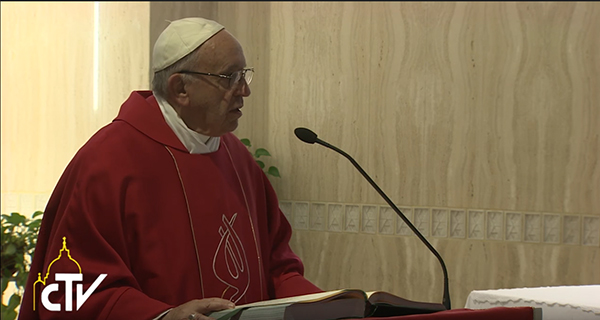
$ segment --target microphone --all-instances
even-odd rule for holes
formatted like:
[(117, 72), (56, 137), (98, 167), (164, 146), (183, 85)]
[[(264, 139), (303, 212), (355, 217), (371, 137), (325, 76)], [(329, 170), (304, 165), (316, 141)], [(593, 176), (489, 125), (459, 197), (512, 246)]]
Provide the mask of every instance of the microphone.
[(442, 303), (446, 310), (451, 310), (451, 305), (448, 284), (448, 276), (445, 264), (441, 256), (419, 231), (406, 217), (369, 176), (352, 157), (340, 149), (324, 141), (317, 138), (317, 134), (306, 128), (299, 127), (294, 130), (295, 135), (302, 141), (306, 143), (313, 144), (316, 142), (341, 154), (349, 160), (369, 182), (391, 207), (410, 228), (435, 256), (438, 260), (442, 268), (444, 277), (444, 284), (443, 301)]

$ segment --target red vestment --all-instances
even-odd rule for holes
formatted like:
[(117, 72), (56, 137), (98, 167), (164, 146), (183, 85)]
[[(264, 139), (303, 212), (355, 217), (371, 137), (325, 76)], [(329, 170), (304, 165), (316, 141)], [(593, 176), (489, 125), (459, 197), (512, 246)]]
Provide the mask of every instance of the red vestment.
[[(32, 266), (20, 312), (20, 319), (152, 319), (163, 311), (194, 299), (221, 297), (239, 304), (322, 291), (303, 277), (303, 264), (288, 245), (292, 229), (279, 208), (277, 197), (270, 183), (245, 146), (231, 133), (222, 136), (218, 151), (206, 154), (190, 154), (166, 123), (155, 99), (149, 91), (132, 92), (113, 122), (101, 129), (79, 150), (62, 175), (45, 210)], [(73, 272), (59, 269), (66, 263), (54, 263), (49, 273), (48, 268), (63, 247), (63, 236), (70, 257), (78, 262), (83, 276), (84, 292), (101, 273), (107, 276), (79, 310), (64, 311), (64, 282), (54, 281), (54, 272)], [(40, 292), (53, 281), (63, 286), (51, 296), (51, 302), (63, 305), (60, 312), (49, 312), (40, 302)], [(42, 279), (49, 274), (44, 286), (38, 282), (38, 272)], [(64, 250), (60, 261), (67, 258)]]

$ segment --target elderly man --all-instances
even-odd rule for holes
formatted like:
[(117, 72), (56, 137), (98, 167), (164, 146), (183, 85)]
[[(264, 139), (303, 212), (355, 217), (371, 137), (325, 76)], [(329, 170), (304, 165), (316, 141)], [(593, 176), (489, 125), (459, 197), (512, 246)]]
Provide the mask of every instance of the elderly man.
[(303, 277), (303, 264), (289, 247), (291, 228), (279, 208), (277, 197), (268, 180), (244, 145), (231, 132), (237, 128), (245, 97), (249, 96), (253, 70), (247, 67), (242, 48), (237, 40), (217, 22), (200, 18), (187, 18), (172, 22), (159, 37), (153, 51), (153, 91), (134, 91), (122, 106), (116, 119), (100, 130), (79, 150), (62, 175), (46, 208), (19, 319), (204, 319), (210, 312), (252, 302), (322, 291)]

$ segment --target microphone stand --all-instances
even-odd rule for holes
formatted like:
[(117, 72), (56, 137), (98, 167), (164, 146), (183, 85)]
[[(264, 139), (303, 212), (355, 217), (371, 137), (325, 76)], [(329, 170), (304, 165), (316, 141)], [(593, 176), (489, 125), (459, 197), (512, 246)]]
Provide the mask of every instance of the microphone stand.
[[(450, 296), (448, 286), (448, 273), (444, 262), (441, 256), (420, 232), (406, 217), (369, 176), (352, 157), (342, 150), (316, 137), (316, 134), (314, 138), (316, 142), (341, 154), (349, 160), (359, 171), (376, 190), (385, 200), (390, 206), (410, 228), (435, 256), (438, 260), (442, 268), (444, 279), (443, 304), (447, 311), (451, 309)], [(307, 142), (303, 138), (302, 141)]]

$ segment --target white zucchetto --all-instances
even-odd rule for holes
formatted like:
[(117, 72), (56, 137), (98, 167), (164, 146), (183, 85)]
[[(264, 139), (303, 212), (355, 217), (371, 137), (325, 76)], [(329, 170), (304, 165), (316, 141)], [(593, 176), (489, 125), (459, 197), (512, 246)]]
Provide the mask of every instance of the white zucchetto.
[(185, 18), (171, 22), (158, 38), (154, 46), (152, 57), (152, 67), (154, 73), (162, 70), (173, 64), (193, 51), (225, 27), (214, 21), (202, 18), (192, 18)]

